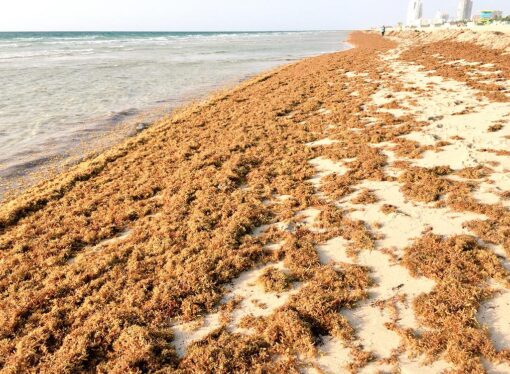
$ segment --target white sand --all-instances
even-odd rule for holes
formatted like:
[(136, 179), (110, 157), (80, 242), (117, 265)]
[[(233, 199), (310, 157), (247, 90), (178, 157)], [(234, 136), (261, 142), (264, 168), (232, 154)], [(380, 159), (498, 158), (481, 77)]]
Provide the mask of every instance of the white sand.
[[(224, 304), (231, 300), (241, 299), (240, 303), (231, 315), (231, 320), (227, 327), (230, 331), (250, 334), (251, 332), (241, 328), (238, 325), (242, 318), (249, 315), (257, 317), (270, 315), (277, 309), (285, 304), (290, 296), (298, 291), (300, 284), (298, 283), (293, 284), (291, 290), (280, 293), (266, 293), (257, 282), (258, 277), (269, 267), (275, 267), (283, 271), (286, 271), (282, 262), (275, 264), (267, 265), (254, 270), (242, 273), (228, 288), (228, 292), (220, 304)], [(188, 323), (178, 324), (173, 327), (175, 336), (174, 341), (177, 352), (180, 357), (184, 356), (186, 349), (190, 344), (203, 338), (221, 326), (220, 312), (205, 315), (202, 323), (195, 321)]]
[(338, 141), (327, 138), (312, 142), (306, 144), (306, 145), (313, 148), (314, 147), (332, 145), (330, 144), (338, 143)]
[(400, 31), (397, 29), (388, 29), (388, 32), (393, 30), (395, 33), (389, 33), (392, 37), (404, 42), (411, 40), (419, 42), (431, 42), (449, 39), (454, 39), (457, 41), (469, 42), (481, 45), (488, 48), (498, 49), (510, 51), (510, 25), (491, 25), (481, 26), (471, 25), (468, 27), (447, 27), (428, 27), (420, 28), (417, 33), (415, 30), (408, 30)]

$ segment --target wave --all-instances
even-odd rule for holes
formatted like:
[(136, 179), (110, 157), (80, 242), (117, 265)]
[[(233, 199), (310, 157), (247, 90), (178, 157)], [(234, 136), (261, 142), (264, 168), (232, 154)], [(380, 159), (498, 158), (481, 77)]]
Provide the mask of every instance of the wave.
[[(72, 48), (79, 54), (79, 47), (88, 48), (94, 47), (103, 48), (122, 49), (126, 47), (147, 47), (151, 46), (162, 47), (168, 46), (178, 48), (182, 46), (185, 48), (192, 44), (198, 43), (234, 41), (241, 42), (249, 40), (277, 39), (289, 37), (296, 38), (324, 33), (323, 31), (299, 31), (295, 32), (283, 31), (276, 32), (219, 32), (201, 33), (197, 32), (181, 33), (85, 33), (77, 35), (73, 33), (38, 33), (28, 36), (22, 33), (0, 33), (0, 50), (5, 49), (10, 50), (43, 48), (48, 45), (47, 50), (51, 48), (55, 49)], [(34, 52), (33, 54), (13, 53), (1, 56), (0, 59), (8, 59), (29, 57), (59, 56), (61, 52)]]
[(23, 53), (5, 54), (0, 54), (0, 60), (26, 59), (30, 58), (41, 57), (57, 57), (79, 55), (87, 55), (95, 53), (95, 49), (80, 49), (78, 50), (54, 50), (32, 51)]
[[(300, 35), (324, 33), (329, 31), (266, 31), (262, 32), (160, 32), (122, 32), (100, 33), (77, 33), (81, 35), (74, 33), (10, 33), (0, 32), (0, 41), (9, 40), (16, 40), (21, 42), (28, 41), (85, 41), (89, 40), (94, 41), (132, 39), (150, 39), (157, 40), (181, 38), (205, 38), (218, 37), (225, 38), (248, 37), (274, 36), (293, 35)], [(24, 34), (32, 34), (29, 36)]]

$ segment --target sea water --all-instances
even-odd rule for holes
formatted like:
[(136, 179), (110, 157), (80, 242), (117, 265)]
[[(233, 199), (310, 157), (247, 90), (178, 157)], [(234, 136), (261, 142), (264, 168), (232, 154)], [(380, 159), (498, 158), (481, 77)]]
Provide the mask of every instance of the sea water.
[(134, 127), (139, 118), (150, 119), (152, 114), (167, 112), (184, 101), (201, 97), (216, 88), (233, 84), (253, 74), (303, 57), (347, 49), (345, 41), (348, 32), (336, 31), (316, 32), (286, 32), (206, 33), (198, 32), (168, 33), (113, 32), (31, 33), (0, 33), (0, 177), (4, 182), (27, 174), (36, 169), (44, 169), (52, 160), (66, 158), (84, 144), (92, 144), (106, 133), (118, 128), (119, 123), (133, 123)]

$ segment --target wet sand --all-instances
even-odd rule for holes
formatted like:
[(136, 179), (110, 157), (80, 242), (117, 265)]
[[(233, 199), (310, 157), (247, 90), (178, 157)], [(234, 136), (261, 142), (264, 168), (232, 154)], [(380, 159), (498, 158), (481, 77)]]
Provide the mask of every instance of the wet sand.
[(0, 211), (0, 369), (10, 372), (248, 372), (370, 373), (381, 372), (510, 372), (510, 108), (508, 36), (495, 34), (498, 44), (489, 48), (488, 35), (428, 35), (392, 31), (386, 39), (370, 33), (352, 33), (349, 42), (356, 47), (348, 51), (305, 59), (264, 74), (198, 104), (187, 106), (122, 144), (3, 204)]

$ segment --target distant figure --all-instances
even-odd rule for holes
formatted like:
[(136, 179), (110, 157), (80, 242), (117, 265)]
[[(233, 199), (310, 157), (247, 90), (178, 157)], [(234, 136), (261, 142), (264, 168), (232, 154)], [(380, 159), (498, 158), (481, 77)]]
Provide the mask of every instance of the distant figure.
[(384, 25), (381, 27), (381, 34), (383, 38), (385, 35), (386, 29)]

